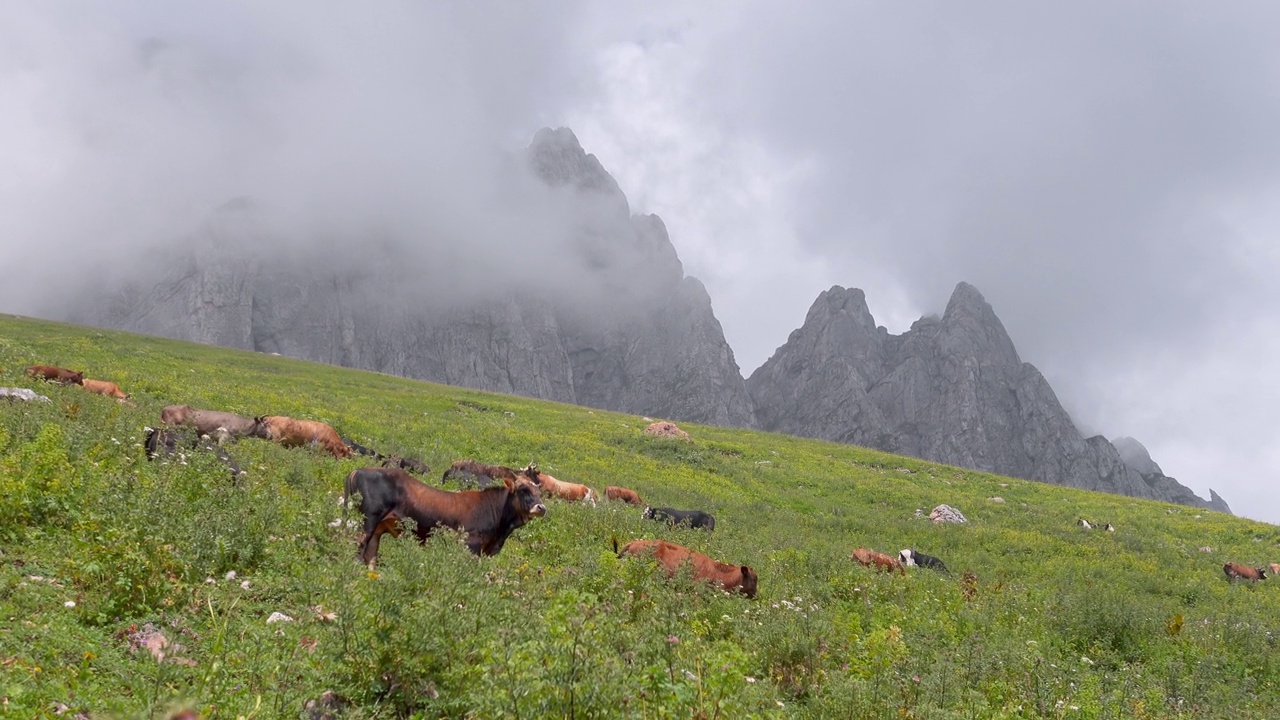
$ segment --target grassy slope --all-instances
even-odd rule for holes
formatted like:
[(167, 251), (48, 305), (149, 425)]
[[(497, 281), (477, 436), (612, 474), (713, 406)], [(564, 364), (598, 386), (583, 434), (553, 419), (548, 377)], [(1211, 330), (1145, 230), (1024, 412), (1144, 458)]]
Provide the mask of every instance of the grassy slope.
[[(38, 386), (52, 404), (0, 403), (0, 715), (38, 716), (62, 704), (100, 716), (138, 717), (186, 702), (215, 717), (297, 717), (304, 701), (329, 688), (350, 699), (349, 716), (816, 717), (1275, 717), (1280, 704), (1274, 634), (1280, 630), (1280, 588), (1227, 584), (1220, 567), (1227, 558), (1256, 565), (1280, 559), (1277, 527), (1226, 515), (1003, 478), (853, 447), (747, 431), (687, 425), (692, 442), (644, 438), (640, 417), (442, 386), (258, 354), (0, 316), (0, 385), (34, 386), (20, 372), (30, 363), (57, 364), (120, 383), (138, 402), (133, 409), (73, 387)], [(282, 414), (325, 420), (360, 442), (421, 457), (437, 473), (459, 457), (522, 465), (532, 460), (562, 480), (633, 487), (652, 504), (712, 510), (719, 520), (713, 536), (648, 524), (633, 507), (552, 505), (547, 516), (518, 531), (495, 559), (475, 559), (447, 536), (424, 547), (405, 541), (385, 541), (377, 574), (356, 563), (352, 534), (333, 527), (343, 475), (362, 464), (248, 440), (230, 448), (251, 474), (233, 487), (215, 459), (197, 454), (186, 464), (145, 462), (141, 429), (174, 401), (250, 414)], [(608, 547), (614, 537), (665, 537), (758, 571), (761, 595), (755, 603), (682, 582), (664, 583), (645, 562), (618, 562)], [(906, 577), (877, 576), (849, 562), (859, 544), (890, 552), (910, 546), (945, 559), (955, 575), (916, 570)], [(158, 662), (144, 650), (131, 650), (125, 633), (149, 622), (180, 647), (166, 651), (182, 662)], [(937, 527), (912, 515), (942, 503), (961, 509), (970, 523)], [(1115, 534), (1077, 529), (1079, 516), (1115, 523)], [(292, 624), (266, 624), (274, 610), (294, 617)]]

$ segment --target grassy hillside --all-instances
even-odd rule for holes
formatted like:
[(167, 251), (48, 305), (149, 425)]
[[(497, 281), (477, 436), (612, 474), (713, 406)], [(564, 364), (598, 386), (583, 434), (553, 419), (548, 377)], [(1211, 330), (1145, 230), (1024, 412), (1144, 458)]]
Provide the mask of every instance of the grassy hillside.
[[(330, 689), (347, 700), (344, 717), (867, 718), (1111, 717), (1264, 718), (1280, 716), (1280, 586), (1227, 583), (1220, 567), (1226, 559), (1257, 565), (1280, 559), (1280, 528), (1220, 514), (1003, 478), (852, 447), (769, 434), (687, 425), (692, 441), (646, 438), (635, 416), (447, 387), (257, 354), (0, 316), (0, 386), (36, 387), (52, 403), (0, 402), (0, 717), (53, 717), (62, 706), (97, 717), (156, 717), (177, 706), (197, 707), (204, 717), (299, 717), (305, 702)], [(711, 510), (718, 517), (715, 533), (670, 529), (642, 519), (638, 508), (613, 503), (592, 507), (550, 502), (548, 515), (517, 531), (497, 558), (474, 558), (449, 534), (424, 545), (386, 538), (376, 573), (355, 561), (354, 532), (335, 526), (343, 476), (361, 463), (246, 439), (228, 448), (249, 472), (235, 485), (215, 458), (197, 453), (182, 462), (146, 462), (141, 446), (143, 431), (169, 403), (325, 420), (363, 444), (417, 456), (432, 465), (432, 484), (451, 460), (465, 458), (522, 466), (531, 461), (562, 480), (633, 487), (651, 504)], [(612, 538), (663, 537), (758, 571), (761, 595), (754, 602), (684, 581), (664, 582), (650, 562), (614, 558)], [(857, 545), (891, 552), (910, 546), (945, 560), (953, 575), (914, 568), (906, 577), (878, 575), (849, 561)], [(116, 382), (133, 395), (136, 408), (71, 387), (35, 384), (21, 374), (32, 363), (56, 364)], [(937, 526), (914, 515), (944, 502), (962, 511), (969, 524)], [(1116, 533), (1081, 530), (1080, 517), (1112, 522)], [(294, 622), (267, 623), (275, 611)], [(134, 648), (151, 631), (152, 647)]]

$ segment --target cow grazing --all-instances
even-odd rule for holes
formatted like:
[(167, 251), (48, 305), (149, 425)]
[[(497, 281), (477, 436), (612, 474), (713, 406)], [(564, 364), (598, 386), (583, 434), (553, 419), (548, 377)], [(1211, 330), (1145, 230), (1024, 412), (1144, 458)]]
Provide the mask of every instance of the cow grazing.
[(123, 392), (119, 386), (113, 382), (84, 378), (83, 377), (82, 382), (83, 387), (90, 392), (114, 398), (121, 402), (127, 402), (129, 399), (129, 395)]
[(531, 480), (538, 472), (535, 464), (531, 464), (523, 470), (518, 471), (508, 467), (496, 465), (490, 465), (472, 460), (460, 460), (452, 463), (450, 468), (443, 473), (442, 481), (454, 480), (466, 485), (482, 488), (490, 487), (495, 481), (516, 480), (521, 475), (525, 476)]
[(260, 416), (255, 419), (251, 435), (276, 442), (286, 447), (296, 447), (316, 444), (337, 458), (352, 457), (352, 450), (345, 444), (332, 426), (319, 421), (301, 420), (284, 416)]
[(715, 525), (715, 517), (707, 512), (695, 510), (687, 511), (678, 510), (673, 508), (659, 508), (647, 507), (642, 516), (642, 518), (659, 521), (664, 521), (674, 526), (686, 523), (690, 528), (698, 528), (713, 532)]
[(597, 501), (597, 495), (593, 490), (582, 484), (560, 481), (549, 474), (538, 471), (530, 477), (548, 497), (553, 497), (570, 502), (586, 502), (594, 506)]
[(757, 593), (758, 577), (753, 569), (745, 565), (737, 566), (719, 562), (703, 554), (680, 545), (661, 540), (637, 540), (629, 542), (620, 549), (615, 538), (612, 545), (619, 558), (627, 556), (644, 557), (654, 557), (667, 577), (674, 577), (684, 565), (689, 565), (694, 579), (720, 585), (726, 592), (740, 592), (749, 599), (754, 599)]
[(196, 438), (188, 431), (147, 427), (145, 439), (146, 456), (149, 461), (163, 455), (168, 456), (180, 452), (180, 448), (199, 449), (211, 452), (230, 469), (232, 483), (237, 481), (239, 477), (245, 474), (238, 462), (206, 435)]
[(607, 486), (605, 489), (605, 496), (607, 500), (614, 501), (620, 501), (634, 505), (642, 505), (643, 503), (639, 495), (636, 491), (625, 488), (614, 486)]
[(1228, 580), (1245, 579), (1255, 581), (1266, 579), (1266, 571), (1262, 568), (1256, 568), (1232, 562), (1229, 562), (1223, 565), (1223, 570)]
[(905, 568), (899, 560), (886, 554), (865, 548), (855, 548), (851, 557), (865, 567), (874, 567), (878, 570), (892, 574), (895, 570), (905, 575)]
[(1280, 574), (1280, 563), (1269, 563), (1268, 569), (1272, 575), (1276, 575)]
[(194, 428), (201, 435), (219, 436), (218, 429), (223, 428), (228, 436), (235, 438), (248, 437), (254, 434), (256, 423), (255, 419), (228, 412), (196, 409), (188, 405), (171, 405), (163, 408), (160, 415), (161, 423), (168, 425)]
[(25, 367), (25, 375), (60, 384), (73, 384), (82, 385), (85, 377), (83, 371), (78, 372), (54, 366), (38, 365)]
[(359, 545), (359, 558), (371, 568), (376, 560), (381, 535), (390, 532), (397, 537), (401, 532), (399, 521), (411, 518), (416, 524), (417, 537), (421, 543), (439, 526), (464, 532), (468, 548), (473, 554), (490, 556), (498, 554), (511, 533), (534, 518), (545, 515), (546, 509), (537, 486), (527, 477), (503, 479), (502, 484), (482, 490), (451, 492), (430, 487), (398, 468), (365, 467), (352, 472), (346, 478), (344, 492), (345, 507), (349, 507), (352, 493), (360, 493), (359, 508), (364, 517), (363, 532)]
[(1087, 530), (1094, 528), (1094, 524), (1082, 518), (1079, 519), (1077, 524), (1082, 528)]
[(903, 549), (899, 554), (899, 561), (905, 566), (918, 566), (950, 573), (943, 561), (938, 558), (920, 553), (912, 549)]

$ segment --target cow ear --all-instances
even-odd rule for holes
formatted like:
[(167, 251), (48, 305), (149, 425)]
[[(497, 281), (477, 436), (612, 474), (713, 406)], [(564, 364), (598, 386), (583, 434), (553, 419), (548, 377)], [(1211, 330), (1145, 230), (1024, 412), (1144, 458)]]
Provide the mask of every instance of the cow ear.
[(509, 477), (505, 477), (503, 480), (504, 484), (509, 491), (515, 491), (516, 487), (516, 483), (513, 479)]

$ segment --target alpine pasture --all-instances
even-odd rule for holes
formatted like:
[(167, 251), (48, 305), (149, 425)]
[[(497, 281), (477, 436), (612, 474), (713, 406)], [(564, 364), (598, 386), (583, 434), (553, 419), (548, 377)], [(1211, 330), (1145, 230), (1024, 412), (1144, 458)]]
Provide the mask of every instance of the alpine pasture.
[[(162, 717), (186, 707), (207, 718), (298, 718), (311, 700), (313, 717), (722, 718), (1266, 718), (1280, 716), (1280, 579), (1229, 582), (1221, 569), (1227, 560), (1257, 567), (1280, 559), (1280, 527), (1211, 512), (1004, 478), (854, 447), (778, 435), (681, 423), (690, 439), (647, 437), (642, 417), (455, 388), (290, 359), (0, 315), (0, 387), (31, 387), (51, 402), (0, 399), (0, 717)], [(235, 482), (214, 454), (198, 450), (149, 463), (141, 443), (164, 405), (179, 403), (251, 416), (277, 414), (326, 422), (360, 444), (426, 461), (432, 486), (452, 461), (469, 458), (521, 468), (531, 462), (563, 481), (636, 489), (649, 505), (710, 511), (717, 520), (711, 533), (641, 519), (644, 506), (547, 501), (548, 513), (517, 530), (495, 558), (474, 557), (451, 532), (419, 545), (410, 534), (384, 539), (375, 571), (356, 561), (357, 530), (341, 524), (343, 478), (368, 461), (245, 438), (224, 447), (247, 472)], [(760, 580), (755, 601), (692, 581), (686, 572), (668, 581), (651, 560), (615, 557), (612, 540), (668, 539), (727, 563), (752, 566)], [(865, 569), (849, 556), (858, 546), (896, 555), (905, 547), (945, 560), (950, 574), (914, 566), (904, 576)], [(58, 365), (118, 384), (134, 404), (25, 377), (28, 364)], [(965, 514), (966, 524), (934, 525), (927, 514), (943, 502)], [(1082, 529), (1079, 518), (1113, 523), (1115, 533)]]

